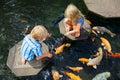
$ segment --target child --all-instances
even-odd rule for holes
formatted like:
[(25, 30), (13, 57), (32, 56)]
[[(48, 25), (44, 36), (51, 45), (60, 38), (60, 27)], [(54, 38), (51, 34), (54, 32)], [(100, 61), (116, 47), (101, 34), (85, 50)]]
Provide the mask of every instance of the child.
[(40, 42), (44, 41), (46, 38), (50, 37), (50, 35), (45, 27), (41, 25), (39, 25), (35, 26), (32, 30), (31, 33), (26, 36), (25, 37), (23, 40), (23, 42), (21, 48), (21, 53), (20, 53), (22, 57), (22, 63), (24, 64), (27, 62), (25, 61), (30, 61), (34, 59), (35, 58), (37, 60), (41, 59), (45, 57), (47, 57), (51, 58), (52, 56), (52, 54), (51, 53), (47, 53), (47, 54), (42, 53), (42, 47)]
[(83, 40), (81, 39), (86, 39), (90, 33), (91, 31), (90, 25), (87, 23), (86, 22), (85, 20), (84, 22), (84, 16), (81, 12), (75, 5), (71, 4), (69, 4), (66, 9), (64, 13), (65, 18), (64, 21), (66, 25), (67, 23), (66, 31), (68, 31), (64, 34), (65, 36), (74, 35), (76, 39)]

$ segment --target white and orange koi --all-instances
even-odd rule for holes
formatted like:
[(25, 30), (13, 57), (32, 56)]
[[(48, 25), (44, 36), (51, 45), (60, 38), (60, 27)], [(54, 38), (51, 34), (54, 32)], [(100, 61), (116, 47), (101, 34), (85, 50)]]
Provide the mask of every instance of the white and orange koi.
[(91, 57), (96, 57), (100, 55), (98, 52), (94, 55), (91, 55)]
[(101, 61), (103, 57), (103, 52), (101, 46), (98, 50), (98, 52), (100, 55), (95, 58), (94, 58), (90, 60), (89, 61), (87, 64), (87, 66), (93, 66), (96, 70), (97, 66), (95, 65), (98, 65)]
[(99, 47), (97, 54), (99, 53), (99, 56), (96, 57), (92, 59), (83, 58), (79, 58), (80, 63), (81, 62), (85, 62), (87, 65), (88, 66), (93, 66), (93, 68), (97, 69), (97, 66), (101, 61), (103, 57), (103, 54), (102, 49), (103, 48)]
[(92, 28), (92, 33), (96, 35), (97, 36), (98, 35)]
[(53, 69), (52, 71), (52, 75), (54, 80), (59, 80), (59, 79), (62, 75), (59, 74), (59, 72)]
[(113, 37), (117, 34), (111, 32), (110, 30), (104, 27), (100, 26), (95, 26), (91, 29), (97, 31), (99, 34), (99, 32), (104, 33), (105, 32), (109, 34), (110, 34), (111, 37)]
[(111, 46), (108, 40), (103, 37), (100, 38), (104, 46), (108, 51), (109, 52), (111, 52), (112, 48), (111, 50)]

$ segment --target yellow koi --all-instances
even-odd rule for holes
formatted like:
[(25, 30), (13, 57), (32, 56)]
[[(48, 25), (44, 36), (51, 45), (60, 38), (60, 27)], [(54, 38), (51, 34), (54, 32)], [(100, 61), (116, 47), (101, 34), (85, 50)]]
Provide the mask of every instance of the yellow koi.
[(65, 43), (67, 44), (64, 44), (59, 47), (55, 49), (55, 53), (58, 54), (59, 54), (63, 51), (64, 47), (69, 47), (70, 45), (70, 43)]
[(71, 80), (81, 80), (83, 79), (79, 76), (69, 72), (63, 71), (63, 73), (67, 75)]
[(59, 80), (60, 76), (61, 76), (58, 71), (57, 71), (53, 69), (52, 71), (53, 79), (55, 80)]
[(80, 58), (77, 60), (83, 63), (88, 63), (89, 61), (89, 59), (85, 58)]
[(98, 35), (92, 28), (92, 33), (96, 35), (97, 36)]
[(85, 18), (84, 20), (90, 25), (93, 23), (89, 20)]
[(73, 71), (78, 72), (81, 70), (83, 70), (83, 67), (72, 67), (68, 66), (66, 67)]
[(103, 37), (100, 38), (104, 46), (108, 51), (109, 52), (111, 52), (111, 46), (108, 40)]

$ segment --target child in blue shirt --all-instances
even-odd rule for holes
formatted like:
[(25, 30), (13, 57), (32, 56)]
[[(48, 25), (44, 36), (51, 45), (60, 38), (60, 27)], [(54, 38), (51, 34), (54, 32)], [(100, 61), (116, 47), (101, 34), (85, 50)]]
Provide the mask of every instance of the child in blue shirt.
[(76, 39), (77, 38), (81, 39), (79, 38), (83, 39), (87, 38), (91, 31), (91, 28), (89, 24), (85, 22), (85, 20), (84, 16), (81, 12), (75, 5), (71, 4), (69, 4), (65, 10), (64, 14), (65, 18), (64, 21), (66, 25), (67, 23), (66, 32), (64, 35), (66, 36), (70, 35), (74, 35)]
[(35, 26), (32, 30), (30, 34), (26, 35), (24, 39), (23, 40), (21, 47), (21, 53), (20, 53), (22, 57), (22, 63), (24, 64), (27, 62), (25, 61), (30, 61), (34, 59), (38, 60), (44, 58), (44, 57), (48, 57), (51, 58), (52, 56), (52, 54), (50, 53), (46, 53), (48, 54), (44, 53), (46, 54), (42, 53), (42, 47), (40, 42), (44, 41), (46, 38), (50, 37), (50, 35), (45, 27), (41, 25), (36, 25), (38, 26)]

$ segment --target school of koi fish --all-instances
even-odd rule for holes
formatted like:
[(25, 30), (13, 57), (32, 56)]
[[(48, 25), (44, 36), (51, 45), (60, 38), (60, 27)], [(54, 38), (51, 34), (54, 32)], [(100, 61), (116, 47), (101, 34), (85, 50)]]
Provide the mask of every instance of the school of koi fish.
[[(78, 62), (85, 64), (87, 65), (85, 66), (89, 66), (87, 67), (91, 66), (95, 69), (97, 69), (97, 65), (99, 65), (103, 58), (103, 56), (108, 57), (120, 58), (120, 53), (118, 52), (112, 52), (112, 49), (109, 41), (104, 37), (99, 37), (99, 38), (101, 42), (101, 46), (99, 47), (98, 48), (98, 49), (95, 55), (90, 55), (94, 57), (91, 58), (90, 56), (89, 58), (81, 57), (78, 59)], [(81, 66), (75, 66), (77, 67), (71, 66), (67, 66), (65, 67), (73, 71), (73, 73), (65, 70), (63, 68), (62, 73), (67, 76), (69, 76), (67, 77), (71, 79), (69, 80), (84, 80), (78, 75), (74, 74), (74, 72), (79, 72), (83, 70), (85, 68)], [(108, 29), (104, 27), (98, 26), (96, 26), (92, 28), (92, 34), (95, 34), (93, 35), (98, 36), (99, 33), (104, 34), (102, 33), (106, 33), (108, 34), (112, 37), (116, 36), (117, 35), (113, 33)], [(108, 79), (111, 75), (111, 73), (110, 72), (103, 72), (98, 74), (91, 80), (107, 80), (107, 77)], [(57, 55), (61, 54), (65, 47), (70, 47), (71, 45), (71, 43), (64, 43), (58, 47), (55, 48), (55, 54)], [(53, 69), (52, 71), (53, 79), (55, 80), (59, 80), (61, 76), (62, 77), (63, 77), (62, 74), (61, 74), (56, 70)], [(95, 39), (96, 38), (93, 38), (91, 39), (94, 44)], [(90, 20), (89, 23), (91, 24)]]

